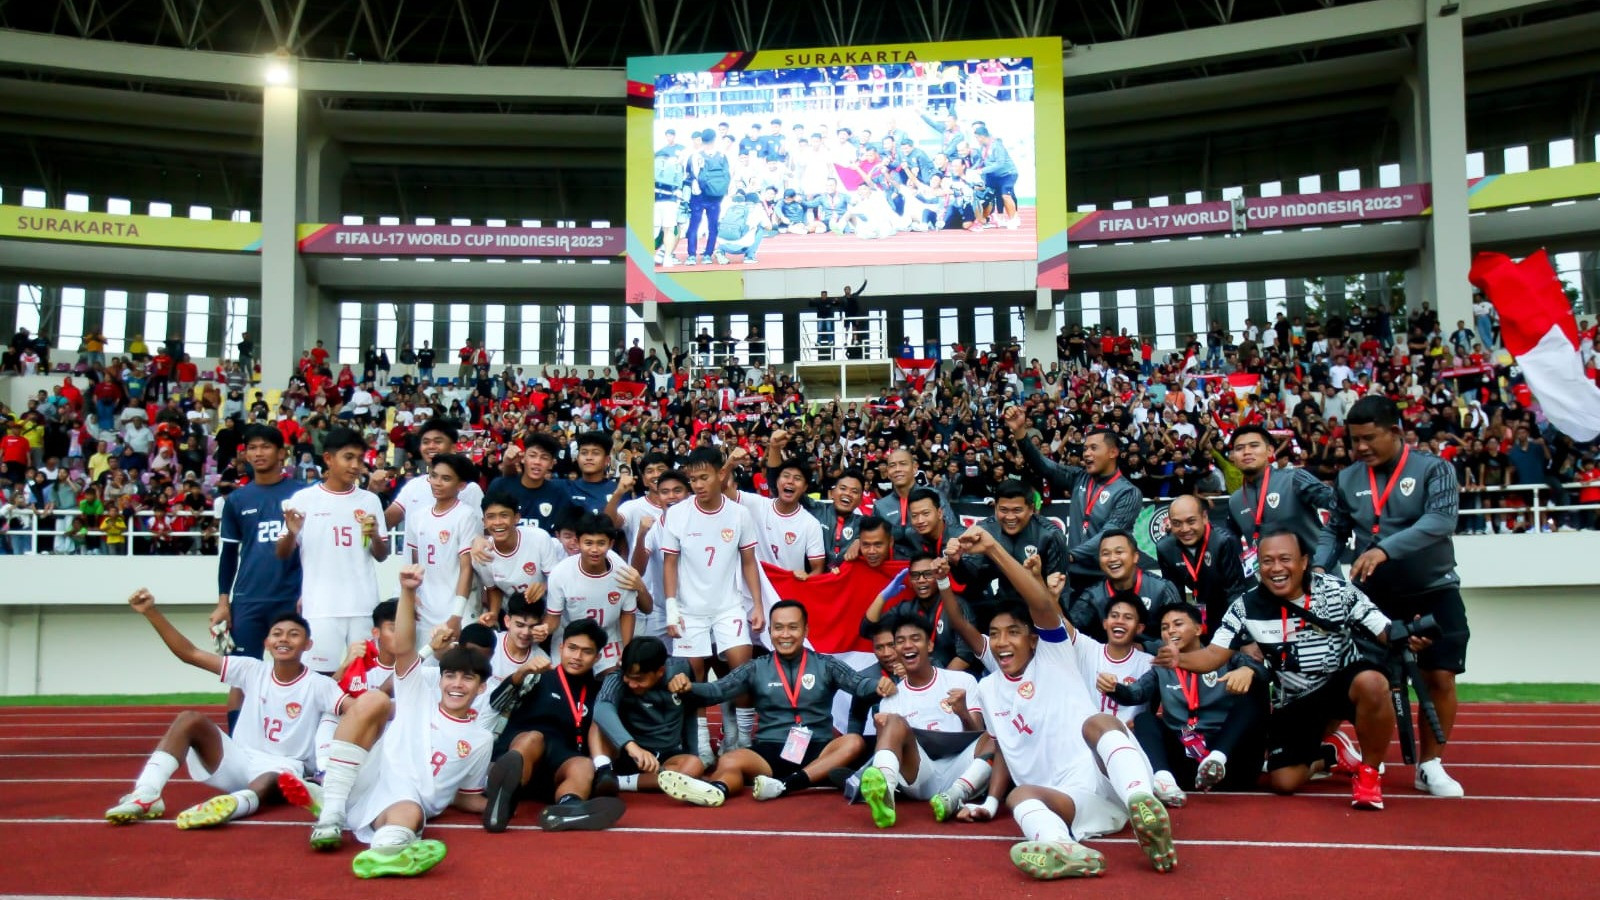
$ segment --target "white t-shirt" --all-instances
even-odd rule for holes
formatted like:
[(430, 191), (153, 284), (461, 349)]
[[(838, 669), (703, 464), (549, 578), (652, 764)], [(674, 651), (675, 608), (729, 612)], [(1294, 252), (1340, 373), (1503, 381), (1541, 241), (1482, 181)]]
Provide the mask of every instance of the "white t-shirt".
[(368, 616), (379, 601), (376, 564), (368, 547), (363, 545), (361, 518), (369, 514), (376, 517), (375, 540), (388, 535), (379, 497), (368, 491), (354, 487), (340, 494), (319, 483), (296, 492), (286, 505), (304, 513), (305, 522), (297, 538), (302, 568), (301, 610), (307, 619)]
[(507, 597), (514, 593), (520, 595), (532, 584), (542, 582), (549, 571), (567, 557), (565, 550), (559, 541), (537, 525), (520, 525), (515, 531), (516, 543), (511, 553), (503, 554), (491, 545), (492, 559), (487, 564), (474, 561), (473, 568), (479, 580), (484, 586), (497, 588)]
[(678, 556), (678, 597), (681, 614), (709, 618), (743, 606), (748, 589), (742, 576), (741, 554), (744, 549), (754, 549), (759, 542), (759, 533), (748, 511), (739, 504), (723, 499), (715, 510), (708, 512), (700, 509), (691, 496), (670, 508), (660, 522), (662, 553)]
[(223, 656), (220, 681), (243, 691), (243, 701), (238, 722), (231, 735), (234, 742), (245, 748), (301, 761), (307, 772), (315, 770), (317, 728), (324, 713), (337, 716), (344, 693), (337, 683), (325, 675), (303, 668), (300, 676), (288, 683), (278, 682), (273, 665), (257, 657)]
[[(410, 518), (416, 510), (426, 511), (434, 505), (435, 501), (426, 475), (419, 475), (406, 482), (400, 489), (393, 501), (401, 506), (406, 518)], [(468, 482), (457, 497), (461, 502), (480, 511), (483, 499), (483, 490), (474, 482)]]
[(910, 727), (929, 731), (958, 732), (967, 730), (967, 723), (948, 709), (948, 693), (955, 688), (966, 691), (969, 706), (975, 700), (978, 684), (977, 680), (967, 672), (935, 668), (933, 681), (920, 689), (909, 684), (909, 679), (901, 682), (895, 694), (879, 702), (879, 711), (886, 713), (895, 713), (904, 717)]
[(1153, 658), (1150, 654), (1137, 647), (1130, 648), (1128, 655), (1120, 660), (1113, 659), (1108, 646), (1086, 635), (1079, 633), (1073, 645), (1080, 669), (1090, 688), (1099, 699), (1098, 711), (1111, 714), (1126, 723), (1131, 723), (1135, 717), (1146, 709), (1145, 703), (1135, 706), (1121, 706), (1111, 697), (1100, 693), (1096, 685), (1100, 673), (1109, 673), (1114, 675), (1119, 683), (1132, 685), (1150, 669)]
[[(1082, 722), (1099, 711), (1085, 686), (1071, 639), (1060, 633), (1041, 634), (1033, 659), (1016, 679), (998, 671), (979, 682), (976, 701), (968, 706), (982, 715), (988, 732), (995, 737), (1015, 784), (1089, 791), (1096, 790), (1100, 773), (1096, 760), (1081, 735)], [(1046, 639), (1061, 634), (1059, 641)]]
[(473, 711), (467, 718), (456, 718), (441, 709), (441, 675), (438, 667), (421, 665), (419, 660), (406, 672), (397, 672), (394, 680), (395, 714), (383, 737), (386, 747), (384, 764), (395, 767), (395, 773), (410, 777), (427, 819), (443, 813), (458, 793), (479, 793), (485, 788), (494, 737)]
[(596, 676), (608, 672), (617, 665), (622, 650), (620, 625), (622, 614), (632, 615), (637, 607), (637, 592), (624, 590), (617, 584), (617, 568), (614, 559), (603, 575), (591, 575), (581, 568), (581, 556), (572, 556), (563, 561), (549, 574), (546, 601), (547, 613), (559, 616), (561, 628), (581, 618), (592, 618), (606, 631), (608, 642), (601, 650), (594, 668)]
[(459, 575), (460, 557), (469, 553), (472, 542), (483, 534), (482, 516), (478, 508), (467, 504), (458, 497), (454, 505), (441, 513), (430, 507), (409, 511), (405, 519), (406, 553), (425, 568), (423, 582), (417, 593), (419, 633), (425, 637), (450, 617)]
[(758, 559), (799, 574), (809, 571), (809, 560), (824, 560), (823, 535), (819, 522), (802, 507), (797, 507), (793, 513), (786, 515), (778, 511), (774, 500), (757, 494), (740, 491), (739, 503), (749, 511), (761, 536), (757, 549)]

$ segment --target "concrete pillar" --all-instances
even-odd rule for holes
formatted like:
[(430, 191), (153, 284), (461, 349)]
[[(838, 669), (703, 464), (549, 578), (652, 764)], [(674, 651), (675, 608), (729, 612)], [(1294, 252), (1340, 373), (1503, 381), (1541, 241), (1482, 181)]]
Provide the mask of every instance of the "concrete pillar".
[[(297, 247), (297, 228), (304, 205), (306, 124), (302, 113), (300, 91), (292, 85), (265, 87), (263, 95), (261, 284), (262, 322), (259, 340), (263, 385), (278, 386), (286, 384), (302, 348), (310, 346), (307, 326), (321, 316), (313, 317), (311, 307), (313, 298)], [(332, 329), (317, 328), (330, 349), (337, 345), (337, 313), (335, 309)]]
[(1049, 288), (1038, 288), (1033, 303), (1024, 310), (1025, 329), (1022, 342), (1025, 359), (1038, 358), (1046, 368), (1055, 358), (1055, 297)]
[(1432, 301), (1441, 322), (1450, 323), (1458, 319), (1471, 320), (1471, 290), (1466, 279), (1472, 253), (1468, 215), (1465, 159), (1467, 154), (1462, 19), (1458, 14), (1443, 15), (1429, 4), (1418, 54), (1424, 108), (1427, 174), (1432, 187), (1433, 214), (1428, 220), (1422, 256), (1423, 281), (1407, 290), (1408, 306), (1417, 307), (1423, 299)]

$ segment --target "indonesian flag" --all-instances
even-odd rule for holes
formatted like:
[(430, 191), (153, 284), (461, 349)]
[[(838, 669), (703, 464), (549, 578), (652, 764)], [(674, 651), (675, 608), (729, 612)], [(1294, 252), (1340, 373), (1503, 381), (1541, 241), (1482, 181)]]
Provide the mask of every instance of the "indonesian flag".
[(1504, 344), (1519, 364), (1529, 389), (1550, 422), (1576, 441), (1587, 442), (1600, 436), (1600, 389), (1586, 377), (1579, 349), (1579, 338), (1572, 308), (1543, 249), (1516, 263), (1502, 253), (1477, 253), (1468, 278), (1494, 304), (1500, 316)]
[(1236, 372), (1228, 375), (1227, 380), (1236, 397), (1241, 401), (1246, 400), (1249, 396), (1258, 392), (1260, 381), (1260, 375)]
[(631, 406), (639, 402), (647, 387), (644, 383), (629, 381), (614, 381), (611, 387), (611, 405), (622, 407)]
[(1186, 354), (1180, 374), (1181, 378), (1186, 378), (1193, 377), (1193, 373), (1199, 367), (1199, 360), (1197, 355), (1192, 349)]
[(853, 651), (871, 653), (871, 642), (860, 636), (860, 624), (868, 607), (898, 573), (907, 567), (907, 562), (890, 560), (875, 570), (859, 560), (843, 563), (838, 573), (825, 572), (811, 575), (802, 580), (787, 570), (762, 562), (762, 573), (774, 592), (775, 599), (796, 599), (806, 607), (809, 627), (808, 640), (813, 649), (822, 653), (835, 654)]

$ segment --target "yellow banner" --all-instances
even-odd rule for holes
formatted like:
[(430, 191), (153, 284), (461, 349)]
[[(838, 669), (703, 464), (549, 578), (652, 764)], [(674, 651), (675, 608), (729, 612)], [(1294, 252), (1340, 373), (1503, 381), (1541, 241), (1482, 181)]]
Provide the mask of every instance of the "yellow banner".
[(256, 252), (260, 249), (261, 224), (132, 215), (119, 215), (0, 205), (0, 237), (145, 247), (244, 252)]
[(1469, 210), (1482, 210), (1553, 202), (1562, 200), (1592, 198), (1600, 195), (1600, 161), (1566, 166), (1539, 169), (1518, 173), (1489, 176), (1473, 182), (1469, 188)]

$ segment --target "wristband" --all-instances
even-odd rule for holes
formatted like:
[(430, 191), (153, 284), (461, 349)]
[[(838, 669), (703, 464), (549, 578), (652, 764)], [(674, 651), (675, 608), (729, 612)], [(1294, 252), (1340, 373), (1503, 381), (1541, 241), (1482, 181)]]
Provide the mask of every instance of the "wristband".
[(455, 595), (452, 599), (452, 616), (456, 618), (463, 618), (467, 610), (469, 601), (467, 597), (463, 595)]
[(946, 577), (945, 578), (941, 578), (936, 581), (936, 586), (941, 590), (950, 590), (952, 587), (952, 583), (950, 578)]
[(419, 659), (425, 661), (434, 658), (434, 651), (431, 644), (422, 647), (418, 652)]
[(676, 597), (668, 597), (664, 599), (666, 623), (670, 626), (677, 624), (679, 620), (678, 602)]
[(986, 811), (991, 818), (997, 814), (1000, 802), (999, 799), (991, 794), (984, 801), (980, 806)]

